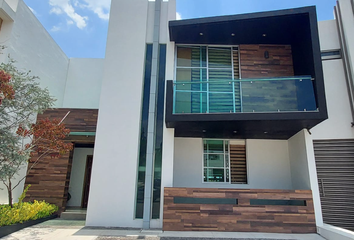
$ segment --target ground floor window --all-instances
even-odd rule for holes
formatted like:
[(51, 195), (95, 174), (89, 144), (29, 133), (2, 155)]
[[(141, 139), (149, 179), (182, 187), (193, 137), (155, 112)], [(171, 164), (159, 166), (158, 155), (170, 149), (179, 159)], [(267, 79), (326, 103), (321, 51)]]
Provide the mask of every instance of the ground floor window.
[(203, 155), (203, 182), (221, 182), (239, 184), (247, 184), (247, 175), (246, 152), (245, 141), (223, 140), (207, 139), (203, 141), (203, 148), (204, 146)]

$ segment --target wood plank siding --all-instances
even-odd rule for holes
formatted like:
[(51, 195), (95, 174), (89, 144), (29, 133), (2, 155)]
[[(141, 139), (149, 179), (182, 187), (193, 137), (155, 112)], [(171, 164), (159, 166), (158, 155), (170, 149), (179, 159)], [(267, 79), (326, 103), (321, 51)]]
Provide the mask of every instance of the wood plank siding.
[[(65, 210), (68, 194), (68, 190), (72, 163), (73, 151), (58, 158), (52, 158), (51, 156), (47, 156), (41, 159), (39, 163), (30, 170), (29, 174), (26, 178), (25, 185), (32, 184), (27, 193), (25, 201), (44, 200), (50, 203), (57, 205), (61, 211)], [(37, 120), (46, 118), (53, 119), (62, 119), (70, 110), (70, 113), (64, 122), (66, 127), (70, 129), (73, 132), (95, 132), (97, 123), (98, 111), (97, 109), (52, 109), (45, 112), (37, 117)], [(87, 143), (88, 139), (94, 143), (94, 138), (90, 137), (90, 138), (78, 136), (76, 137), (69, 136), (68, 141), (75, 143)], [(39, 156), (35, 155), (30, 161), (28, 168), (32, 168), (32, 162)]]
[[(290, 45), (239, 45), (240, 51), (241, 75), (242, 79), (247, 78), (256, 78), (279, 77), (294, 76), (294, 72), (292, 56), (292, 50)], [(265, 57), (265, 51), (269, 51), (269, 57), (267, 60)]]
[[(165, 188), (164, 195), (163, 231), (223, 231), (288, 233), (316, 233), (316, 228), (314, 210), (311, 190), (258, 190), (236, 189), (217, 189), (171, 188)], [(198, 205), (198, 201), (204, 202)], [(231, 201), (235, 203), (227, 203)]]
[(246, 184), (247, 182), (247, 173), (246, 152), (246, 146), (244, 145), (239, 145), (231, 144), (230, 147), (230, 163), (231, 179), (231, 183), (235, 183), (239, 184), (241, 183)]
[[(267, 78), (286, 77), (294, 76), (294, 74), (291, 45), (240, 45), (240, 53), (241, 75), (242, 79), (264, 79), (260, 81), (246, 82), (242, 83), (243, 112), (266, 112), (289, 111), (298, 111), (297, 86), (296, 82), (292, 80), (288, 81), (263, 81)], [(265, 59), (265, 52), (268, 51), (269, 58)]]
[(48, 118), (51, 119), (59, 119), (61, 120), (70, 110), (70, 113), (66, 119), (64, 121), (65, 126), (71, 130), (71, 132), (95, 132), (96, 130), (98, 114), (98, 109), (73, 109), (64, 108), (60, 109), (53, 109), (45, 111), (43, 114), (38, 115), (37, 120)]

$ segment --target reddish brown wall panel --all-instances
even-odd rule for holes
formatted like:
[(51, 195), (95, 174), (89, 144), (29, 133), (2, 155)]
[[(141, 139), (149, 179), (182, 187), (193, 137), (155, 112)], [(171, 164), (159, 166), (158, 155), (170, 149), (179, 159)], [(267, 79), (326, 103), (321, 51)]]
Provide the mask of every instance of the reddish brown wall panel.
[[(57, 205), (62, 212), (66, 204), (67, 192), (69, 181), (67, 178), (67, 173), (71, 170), (70, 161), (71, 154), (61, 155), (59, 158), (52, 158), (49, 156), (44, 157), (30, 170), (29, 174), (26, 178), (25, 185), (32, 184), (27, 193), (25, 201), (44, 200), (50, 203)], [(34, 156), (29, 164), (29, 168), (32, 168), (33, 162), (38, 156), (39, 155)]]
[[(58, 158), (52, 158), (49, 156), (42, 158), (39, 163), (34, 166), (30, 171), (26, 179), (25, 185), (32, 184), (27, 193), (25, 201), (41, 200), (45, 200), (50, 203), (55, 204), (59, 207), (60, 211), (64, 211), (66, 205), (72, 162), (73, 151), (69, 154), (63, 155)], [(70, 129), (73, 132), (95, 132), (97, 123), (98, 110), (94, 109), (51, 109), (53, 110), (48, 110), (41, 115), (38, 115), (37, 120), (45, 118), (54, 119), (52, 118), (61, 119), (70, 111), (70, 113), (64, 122), (66, 127)], [(79, 135), (78, 137), (68, 137), (69, 141), (77, 143), (86, 143), (88, 139), (93, 140), (92, 136), (90, 138), (83, 136), (82, 139)], [(35, 155), (31, 160), (32, 163), (39, 156)], [(32, 166), (30, 162), (29, 169)]]
[(64, 122), (67, 128), (68, 128), (73, 132), (95, 132), (96, 130), (98, 114), (98, 110), (96, 109), (66, 109), (62, 108), (64, 109), (53, 109), (45, 111), (45, 112), (37, 117), (38, 121), (40, 119), (47, 118), (51, 119), (55, 118), (61, 120), (70, 110), (70, 114), (67, 117)]
[[(258, 190), (236, 189), (211, 189), (173, 188), (164, 188), (164, 197), (163, 231), (217, 231), (260, 232), (287, 233), (316, 233), (316, 228), (314, 210), (311, 190)], [(226, 199), (238, 199), (238, 204), (187, 204), (175, 203), (174, 197)], [(294, 200), (306, 200), (306, 206), (276, 205), (250, 205), (250, 199)]]
[[(241, 74), (242, 78), (256, 78), (279, 77), (294, 76), (294, 72), (291, 45), (240, 45), (240, 52)], [(264, 55), (265, 51), (269, 51), (269, 57), (267, 60)]]

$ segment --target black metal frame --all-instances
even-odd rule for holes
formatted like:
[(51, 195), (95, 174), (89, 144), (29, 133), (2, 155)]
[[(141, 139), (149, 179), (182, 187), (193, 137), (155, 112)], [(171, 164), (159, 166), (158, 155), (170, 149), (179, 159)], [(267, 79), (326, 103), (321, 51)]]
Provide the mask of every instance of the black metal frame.
[[(324, 82), (316, 10), (314, 6), (301, 8), (276, 11), (217, 17), (173, 21), (169, 22), (171, 41), (182, 44), (229, 44), (233, 45), (244, 44), (291, 44), (293, 48), (294, 71), (296, 75), (311, 75), (314, 79), (315, 96), (318, 108), (318, 112), (291, 112), (269, 113), (239, 113), (217, 114), (173, 114), (173, 81), (167, 81), (166, 98), (166, 113), (165, 121), (168, 128), (175, 128), (175, 137), (207, 137), (285, 139), (289, 138), (304, 128), (309, 129), (328, 118), (325, 94)], [(229, 35), (226, 40), (220, 37), (225, 31), (233, 32), (257, 23), (262, 23), (263, 29), (252, 28), (253, 32), (245, 32), (246, 37), (241, 34), (234, 36)], [(266, 38), (261, 35), (262, 30), (271, 32)], [(285, 28), (287, 23), (291, 28)], [(283, 32), (279, 32), (282, 27)], [(203, 31), (203, 35), (198, 34)]]

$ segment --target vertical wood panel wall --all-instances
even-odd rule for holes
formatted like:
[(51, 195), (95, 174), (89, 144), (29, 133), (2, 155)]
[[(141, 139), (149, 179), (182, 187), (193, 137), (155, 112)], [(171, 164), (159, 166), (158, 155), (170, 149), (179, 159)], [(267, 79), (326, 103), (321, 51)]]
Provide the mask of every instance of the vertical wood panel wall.
[[(25, 185), (32, 184), (27, 193), (25, 201), (44, 200), (50, 203), (57, 205), (61, 211), (65, 210), (67, 199), (70, 176), (72, 163), (73, 151), (69, 154), (63, 155), (58, 158), (52, 158), (49, 156), (42, 158), (38, 164), (30, 170), (29, 174), (26, 179)], [(45, 112), (37, 117), (37, 120), (46, 118), (53, 119), (53, 118), (62, 119), (70, 110), (70, 113), (64, 122), (66, 127), (70, 129), (73, 132), (95, 132), (97, 123), (98, 111), (97, 109), (52, 109)], [(33, 165), (30, 164), (38, 157), (34, 156), (30, 161), (29, 168)], [(68, 140), (78, 143), (82, 140)]]
[[(294, 76), (294, 72), (292, 54), (292, 50), (290, 45), (239, 45), (240, 51), (241, 75), (242, 78), (256, 78), (279, 77)], [(267, 60), (264, 55), (265, 51), (269, 51), (269, 57)]]
[[(274, 190), (220, 189), (211, 189), (205, 188), (201, 189), (187, 188), (165, 188), (164, 195), (163, 231), (216, 231), (261, 232), (284, 233), (316, 233), (315, 217), (311, 190)], [(289, 201), (288, 205), (255, 205), (250, 202), (254, 200), (274, 200)], [(305, 206), (300, 206), (290, 202), (289, 200), (305, 202)], [(227, 204), (221, 201), (238, 199), (238, 203)], [(189, 204), (181, 203), (181, 198), (188, 198)], [(198, 204), (192, 201), (201, 201), (201, 198), (205, 204)], [(221, 202), (222, 204), (215, 204), (215, 199)], [(214, 203), (208, 203), (206, 202), (213, 199)]]

